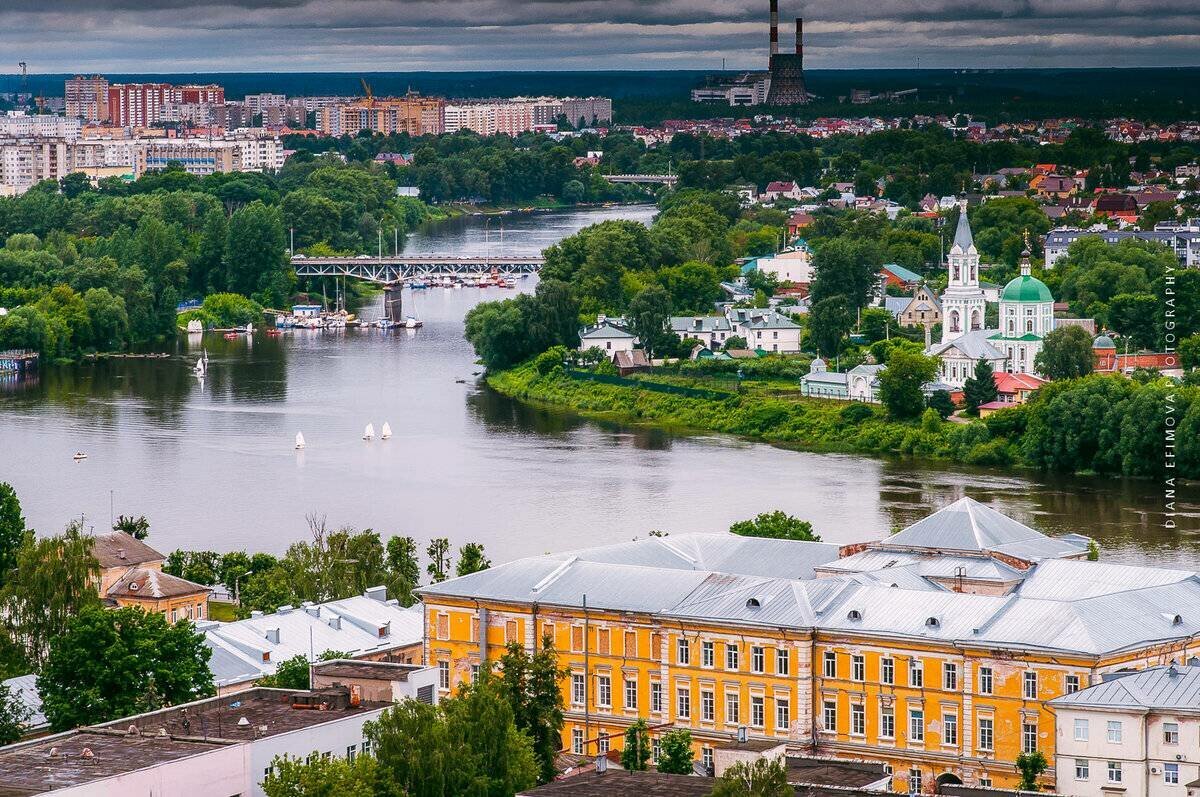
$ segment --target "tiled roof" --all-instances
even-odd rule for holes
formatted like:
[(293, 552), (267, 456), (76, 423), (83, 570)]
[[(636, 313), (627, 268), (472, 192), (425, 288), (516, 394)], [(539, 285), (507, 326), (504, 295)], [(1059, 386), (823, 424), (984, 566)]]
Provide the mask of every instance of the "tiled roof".
[(124, 532), (112, 531), (95, 535), (93, 539), (93, 551), (102, 569), (124, 566), (129, 567), (154, 562), (165, 561), (165, 556), (143, 542)]
[(187, 596), (210, 592), (211, 588), (150, 568), (132, 567), (108, 589), (107, 596), (115, 598), (141, 599), (146, 600)]

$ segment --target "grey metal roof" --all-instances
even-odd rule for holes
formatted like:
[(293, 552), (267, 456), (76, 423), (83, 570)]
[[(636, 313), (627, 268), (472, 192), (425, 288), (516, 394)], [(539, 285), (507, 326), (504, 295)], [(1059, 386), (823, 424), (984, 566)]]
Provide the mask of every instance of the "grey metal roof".
[(1196, 577), (1192, 571), (1142, 567), (1110, 563), (1051, 560), (1042, 563), (1018, 589), (1022, 597), (1057, 600), (1077, 600), (1131, 590), (1179, 583)]
[(966, 252), (969, 248), (973, 246), (973, 237), (965, 209), (960, 212), (952, 247), (953, 246), (960, 247), (963, 252)]
[(43, 712), (41, 697), (36, 685), (37, 674), (29, 674), (7, 679), (2, 682), (25, 708), (29, 710), (30, 715), (23, 725), (29, 731), (38, 731), (49, 727), (49, 723)]
[(914, 548), (944, 551), (973, 552), (996, 551), (1022, 551), (1030, 561), (1085, 552), (1087, 544), (1077, 542), (1075, 538), (1054, 539), (1046, 536), (971, 498), (964, 497), (884, 540), (878, 547), (887, 548)]
[[(732, 327), (728, 319), (724, 316), (682, 316), (670, 318), (670, 327), (673, 332), (680, 333), (694, 331), (710, 333), (716, 331), (731, 331)], [(700, 326), (695, 325), (698, 320)]]
[(1150, 668), (1125, 675), (1050, 701), (1052, 705), (1058, 706), (1086, 708), (1134, 708), (1167, 710), (1178, 709), (1200, 710), (1200, 666), (1170, 665)]
[(897, 551), (880, 548), (865, 550), (822, 566), (822, 570), (833, 572), (851, 572), (872, 573), (883, 579), (891, 572), (909, 570), (924, 578), (954, 578), (960, 570), (966, 579), (1009, 582), (1019, 580), (1025, 575), (1021, 572), (991, 557), (948, 556), (911, 551)]
[(585, 340), (598, 339), (626, 339), (635, 338), (636, 336), (626, 330), (608, 322), (605, 322), (600, 324), (584, 328), (580, 332), (580, 338)]
[(933, 356), (940, 356), (952, 348), (957, 348), (966, 356), (972, 359), (984, 359), (995, 360), (1004, 359), (1005, 355), (997, 349), (988, 340), (993, 336), (999, 334), (999, 330), (993, 329), (984, 329), (967, 332), (945, 343), (934, 343), (926, 353)]

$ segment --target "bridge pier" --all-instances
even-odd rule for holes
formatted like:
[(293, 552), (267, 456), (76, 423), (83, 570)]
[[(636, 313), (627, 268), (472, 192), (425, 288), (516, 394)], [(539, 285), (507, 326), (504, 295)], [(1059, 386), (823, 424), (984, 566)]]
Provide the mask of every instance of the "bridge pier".
[(403, 323), (405, 319), (403, 314), (402, 299), (402, 284), (394, 283), (385, 286), (384, 293), (384, 308), (385, 318), (392, 322), (399, 323)]

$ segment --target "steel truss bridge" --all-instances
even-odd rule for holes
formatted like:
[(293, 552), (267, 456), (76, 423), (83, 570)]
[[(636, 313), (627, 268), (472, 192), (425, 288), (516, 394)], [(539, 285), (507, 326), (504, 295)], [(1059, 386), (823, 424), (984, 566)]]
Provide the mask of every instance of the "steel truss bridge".
[(674, 186), (678, 181), (678, 176), (671, 174), (606, 174), (601, 176), (607, 181), (611, 183), (656, 184)]
[(352, 257), (292, 257), (291, 263), (298, 277), (349, 277), (387, 285), (391, 285), (411, 278), (443, 275), (450, 276), (477, 276), (495, 272), (501, 275), (518, 275), (538, 272), (545, 261), (541, 255), (472, 256), (448, 256), (431, 254), (368, 258)]

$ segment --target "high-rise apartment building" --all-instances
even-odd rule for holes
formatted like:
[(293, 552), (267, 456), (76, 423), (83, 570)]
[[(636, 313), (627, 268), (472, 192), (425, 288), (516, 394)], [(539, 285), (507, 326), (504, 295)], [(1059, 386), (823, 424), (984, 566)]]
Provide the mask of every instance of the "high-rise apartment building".
[(444, 118), (446, 102), (440, 98), (422, 97), (411, 92), (404, 97), (379, 99), (367, 98), (344, 103), (328, 105), (317, 110), (317, 127), (324, 134), (333, 136), (352, 135), (365, 129), (384, 134), (405, 133), (416, 136), (430, 134), (439, 134), (445, 131)]
[(100, 75), (86, 76), (77, 75), (65, 81), (65, 115), (91, 124), (107, 122), (109, 117), (108, 106), (109, 81)]
[(162, 83), (137, 83), (133, 84), (113, 84), (108, 87), (109, 116), (114, 125), (129, 127), (151, 127), (162, 121), (165, 107), (169, 104), (224, 104), (224, 88), (216, 84), (199, 85), (177, 85)]

